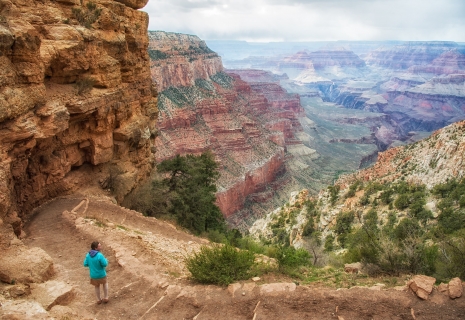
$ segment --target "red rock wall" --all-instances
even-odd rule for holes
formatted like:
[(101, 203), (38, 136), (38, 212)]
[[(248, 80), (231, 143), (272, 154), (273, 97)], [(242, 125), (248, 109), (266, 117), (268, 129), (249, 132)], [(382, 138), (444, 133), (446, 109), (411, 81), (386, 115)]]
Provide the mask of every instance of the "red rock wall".
[[(197, 36), (183, 34), (158, 31), (149, 31), (149, 54), (151, 50), (155, 55), (161, 52), (167, 55), (157, 59), (151, 58), (151, 69), (152, 79), (157, 83), (159, 92), (171, 86), (177, 87), (194, 85), (196, 79), (207, 79), (211, 76), (223, 70), (221, 59), (218, 55), (207, 47), (204, 41), (200, 40)], [(172, 46), (175, 42), (176, 46)]]
[[(295, 132), (302, 130), (297, 118), (304, 113), (298, 96), (289, 94), (275, 83), (249, 84), (243, 81), (234, 73), (224, 74), (220, 58), (209, 50), (199, 38), (192, 36), (160, 32), (152, 32), (150, 36), (150, 47), (154, 58), (151, 63), (152, 77), (165, 90), (160, 92), (159, 100), (160, 114), (158, 121), (159, 132), (156, 141), (156, 157), (158, 162), (173, 157), (177, 154), (198, 154), (207, 150), (213, 150), (220, 165), (220, 175), (217, 197), (218, 205), (226, 218), (242, 208), (248, 196), (263, 191), (285, 171), (285, 163), (284, 150), (288, 141), (296, 141)], [(218, 81), (215, 77), (226, 79), (227, 84)]]
[[(30, 213), (32, 208), (53, 197), (101, 182), (103, 187), (108, 188), (109, 164), (118, 175), (117, 196), (123, 196), (152, 169), (151, 137), (156, 131), (157, 108), (156, 91), (151, 79), (147, 52), (148, 40), (147, 36), (148, 14), (134, 9), (142, 8), (148, 0), (93, 1), (96, 7), (88, 6), (88, 1), (70, 0), (44, 1), (1, 0), (0, 5), (0, 15), (3, 20), (0, 24), (0, 59), (2, 67), (0, 74), (0, 218), (9, 223), (16, 223), (17, 217)], [(76, 12), (97, 14), (93, 21), (80, 20)], [(87, 80), (87, 87), (79, 94), (77, 84)]]
[(225, 217), (229, 217), (230, 216), (242, 208), (247, 197), (255, 193), (264, 191), (268, 185), (274, 181), (283, 168), (284, 156), (284, 151), (276, 154), (252, 171), (246, 173), (246, 175), (228, 189), (217, 193), (217, 203)]

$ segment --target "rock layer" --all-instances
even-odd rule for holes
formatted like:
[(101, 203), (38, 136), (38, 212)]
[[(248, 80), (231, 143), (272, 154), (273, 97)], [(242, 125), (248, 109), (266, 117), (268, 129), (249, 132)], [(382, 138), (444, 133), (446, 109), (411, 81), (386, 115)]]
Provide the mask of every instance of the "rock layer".
[[(120, 173), (122, 183), (118, 195), (122, 196), (150, 171), (152, 160), (150, 137), (154, 133), (157, 115), (156, 92), (151, 81), (147, 50), (148, 40), (147, 36), (148, 14), (133, 9), (142, 7), (148, 0), (100, 1), (89, 2), (75, 1), (43, 1), (1, 0), (0, 5), (0, 59), (2, 67), (0, 74), (0, 218), (8, 220), (7, 216), (23, 217), (35, 207), (46, 200), (96, 181), (109, 181), (109, 164), (114, 162), (113, 171)], [(15, 229), (15, 234), (20, 235), (21, 227)], [(105, 184), (106, 189), (116, 187)]]
[[(160, 91), (159, 102), (160, 116), (158, 122), (159, 133), (156, 142), (156, 156), (158, 161), (173, 157), (177, 154), (198, 154), (207, 150), (213, 150), (220, 165), (220, 178), (218, 186), (217, 202), (225, 217), (229, 217), (242, 208), (248, 197), (271, 188), (272, 183), (285, 172), (284, 161), (287, 146), (301, 143), (294, 135), (302, 129), (297, 118), (303, 114), (298, 95), (289, 94), (275, 83), (246, 83), (233, 71), (225, 74), (219, 56), (213, 52), (198, 37), (172, 33), (150, 32), (151, 71), (153, 79), (163, 91)], [(255, 78), (263, 77), (258, 70)], [(272, 197), (273, 191), (268, 195)]]

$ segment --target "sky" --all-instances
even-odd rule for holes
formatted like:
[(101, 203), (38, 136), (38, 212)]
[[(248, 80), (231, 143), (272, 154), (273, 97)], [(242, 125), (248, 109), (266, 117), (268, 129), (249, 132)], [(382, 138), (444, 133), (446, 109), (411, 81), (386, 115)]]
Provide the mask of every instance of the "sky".
[(205, 40), (241, 40), (259, 42), (290, 41), (374, 40), (432, 41), (436, 40), (465, 42), (465, 0), (150, 0), (142, 10), (149, 14), (149, 30), (158, 30), (196, 35)]

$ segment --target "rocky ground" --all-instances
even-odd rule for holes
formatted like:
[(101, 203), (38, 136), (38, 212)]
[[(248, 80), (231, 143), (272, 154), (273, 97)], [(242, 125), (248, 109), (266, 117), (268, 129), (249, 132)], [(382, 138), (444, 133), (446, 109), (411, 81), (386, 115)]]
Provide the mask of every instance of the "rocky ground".
[[(233, 319), (405, 319), (465, 319), (465, 298), (452, 299), (435, 288), (427, 300), (422, 300), (405, 287), (385, 290), (380, 285), (369, 288), (331, 289), (322, 287), (297, 285), (288, 280), (269, 275), (256, 282), (250, 280), (224, 287), (200, 285), (189, 280), (183, 261), (185, 256), (196, 250), (207, 241), (185, 233), (169, 223), (146, 217), (113, 204), (110, 198), (85, 195), (75, 195), (56, 199), (38, 208), (26, 226), (27, 237), (24, 241), (28, 247), (40, 247), (53, 259), (54, 275), (45, 283), (25, 285), (20, 284), (0, 285), (0, 319)], [(81, 265), (90, 243), (95, 240), (101, 241), (103, 247), (102, 251), (109, 261), (108, 271), (110, 299), (108, 304), (97, 305), (92, 286), (88, 283), (88, 270)]]

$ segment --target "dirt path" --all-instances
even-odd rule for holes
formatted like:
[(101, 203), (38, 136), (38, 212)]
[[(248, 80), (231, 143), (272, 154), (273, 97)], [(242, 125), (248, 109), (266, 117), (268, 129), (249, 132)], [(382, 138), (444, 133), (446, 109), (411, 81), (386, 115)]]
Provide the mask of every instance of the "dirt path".
[[(284, 284), (259, 284), (249, 281), (225, 288), (192, 284), (187, 278), (187, 273), (182, 262), (185, 255), (197, 249), (204, 241), (176, 229), (168, 223), (145, 217), (132, 211), (119, 207), (104, 199), (71, 196), (54, 200), (39, 208), (25, 228), (28, 236), (25, 242), (28, 246), (42, 248), (54, 259), (56, 272), (55, 279), (66, 282), (75, 287), (76, 296), (69, 306), (78, 314), (77, 318), (94, 319), (234, 319), (242, 320), (293, 319), (465, 319), (465, 298), (452, 300), (435, 290), (428, 301), (422, 301), (411, 293), (388, 290), (377, 291), (359, 288), (340, 290), (296, 286), (292, 283)], [(88, 282), (88, 270), (81, 265), (90, 243), (95, 240), (100, 241), (104, 247), (102, 251), (109, 261), (108, 269), (110, 300), (108, 304), (96, 305), (93, 288)]]

